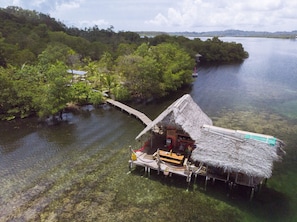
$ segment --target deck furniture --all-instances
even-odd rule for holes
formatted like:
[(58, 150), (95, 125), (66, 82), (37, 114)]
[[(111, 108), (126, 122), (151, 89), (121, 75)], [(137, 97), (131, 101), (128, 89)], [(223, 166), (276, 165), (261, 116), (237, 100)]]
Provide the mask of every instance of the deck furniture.
[(177, 155), (176, 153), (172, 152), (168, 152), (163, 150), (159, 150), (159, 152), (160, 160), (170, 163), (176, 164), (178, 165), (182, 165), (184, 159), (184, 155)]

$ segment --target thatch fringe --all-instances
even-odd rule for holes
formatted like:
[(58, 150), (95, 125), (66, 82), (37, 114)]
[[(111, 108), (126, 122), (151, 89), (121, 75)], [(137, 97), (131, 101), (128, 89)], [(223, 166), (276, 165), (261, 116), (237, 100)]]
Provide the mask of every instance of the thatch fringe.
[(227, 172), (239, 172), (251, 176), (268, 178), (272, 176), (273, 162), (281, 160), (284, 153), (281, 148), (282, 144), (279, 140), (273, 147), (269, 144), (250, 139), (242, 139), (227, 137), (223, 135), (219, 135), (208, 131), (203, 131), (200, 140), (196, 142), (196, 149), (192, 153), (192, 159), (195, 161), (201, 162), (211, 166), (223, 168)]

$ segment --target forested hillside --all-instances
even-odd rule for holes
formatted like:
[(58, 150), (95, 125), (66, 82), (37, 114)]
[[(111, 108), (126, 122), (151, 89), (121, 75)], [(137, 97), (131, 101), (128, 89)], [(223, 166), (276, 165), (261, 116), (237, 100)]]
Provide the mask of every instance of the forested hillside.
[[(80, 104), (92, 103), (96, 105), (103, 102), (103, 92), (107, 91), (118, 100), (140, 99), (142, 100), (164, 96), (170, 92), (192, 82), (191, 73), (195, 65), (195, 55), (198, 53), (202, 55), (200, 59), (202, 65), (206, 63), (226, 63), (242, 61), (248, 55), (244, 50), (241, 44), (222, 42), (216, 37), (203, 42), (199, 39), (191, 40), (182, 36), (159, 35), (152, 38), (140, 37), (138, 33), (124, 31), (115, 33), (112, 26), (106, 30), (100, 29), (96, 26), (83, 29), (79, 29), (75, 27), (69, 27), (45, 14), (16, 7), (0, 8), (0, 119), (6, 119), (23, 118), (30, 115), (37, 115), (42, 118), (59, 113), (64, 109), (67, 103)], [(73, 74), (66, 70), (83, 70), (88, 73), (80, 78), (74, 78)]]

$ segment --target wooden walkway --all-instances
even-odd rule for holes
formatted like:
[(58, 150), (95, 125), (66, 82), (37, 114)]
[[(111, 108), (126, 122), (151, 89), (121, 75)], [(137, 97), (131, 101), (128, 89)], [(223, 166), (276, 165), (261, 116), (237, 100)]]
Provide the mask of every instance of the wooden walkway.
[(121, 109), (122, 110), (126, 111), (128, 114), (133, 115), (137, 118), (141, 120), (145, 125), (149, 125), (152, 121), (152, 120), (148, 118), (145, 114), (126, 105), (122, 103), (111, 99), (107, 99), (106, 102), (115, 106)]

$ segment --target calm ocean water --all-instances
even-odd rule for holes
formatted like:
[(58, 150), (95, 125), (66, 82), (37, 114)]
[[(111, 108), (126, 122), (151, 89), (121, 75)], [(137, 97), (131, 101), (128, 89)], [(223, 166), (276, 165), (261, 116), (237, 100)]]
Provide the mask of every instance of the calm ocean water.
[(224, 184), (209, 185), (205, 192), (202, 179), (188, 188), (184, 178), (177, 177), (166, 178), (153, 172), (149, 180), (140, 168), (128, 174), (129, 145), (136, 148), (142, 145), (134, 139), (144, 126), (136, 119), (112, 107), (108, 107), (84, 112), (80, 114), (66, 114), (68, 121), (56, 126), (39, 125), (35, 119), (30, 119), (8, 123), (0, 122), (0, 221), (210, 221), (297, 221), (297, 163), (297, 41), (280, 39), (250, 38), (220, 38), (224, 41), (241, 42), (250, 56), (241, 64), (199, 68), (199, 75), (189, 90), (176, 94), (165, 100), (146, 105), (135, 105), (136, 108), (144, 112), (153, 119), (177, 98), (184, 93), (190, 93), (199, 106), (212, 118), (215, 125), (225, 127), (269, 134), (281, 139), (287, 144), (286, 149), (287, 154), (283, 161), (274, 165), (273, 176), (269, 179), (266, 187), (256, 194), (252, 202), (248, 201), (249, 191), (243, 188), (237, 188), (230, 196), (226, 195)]

